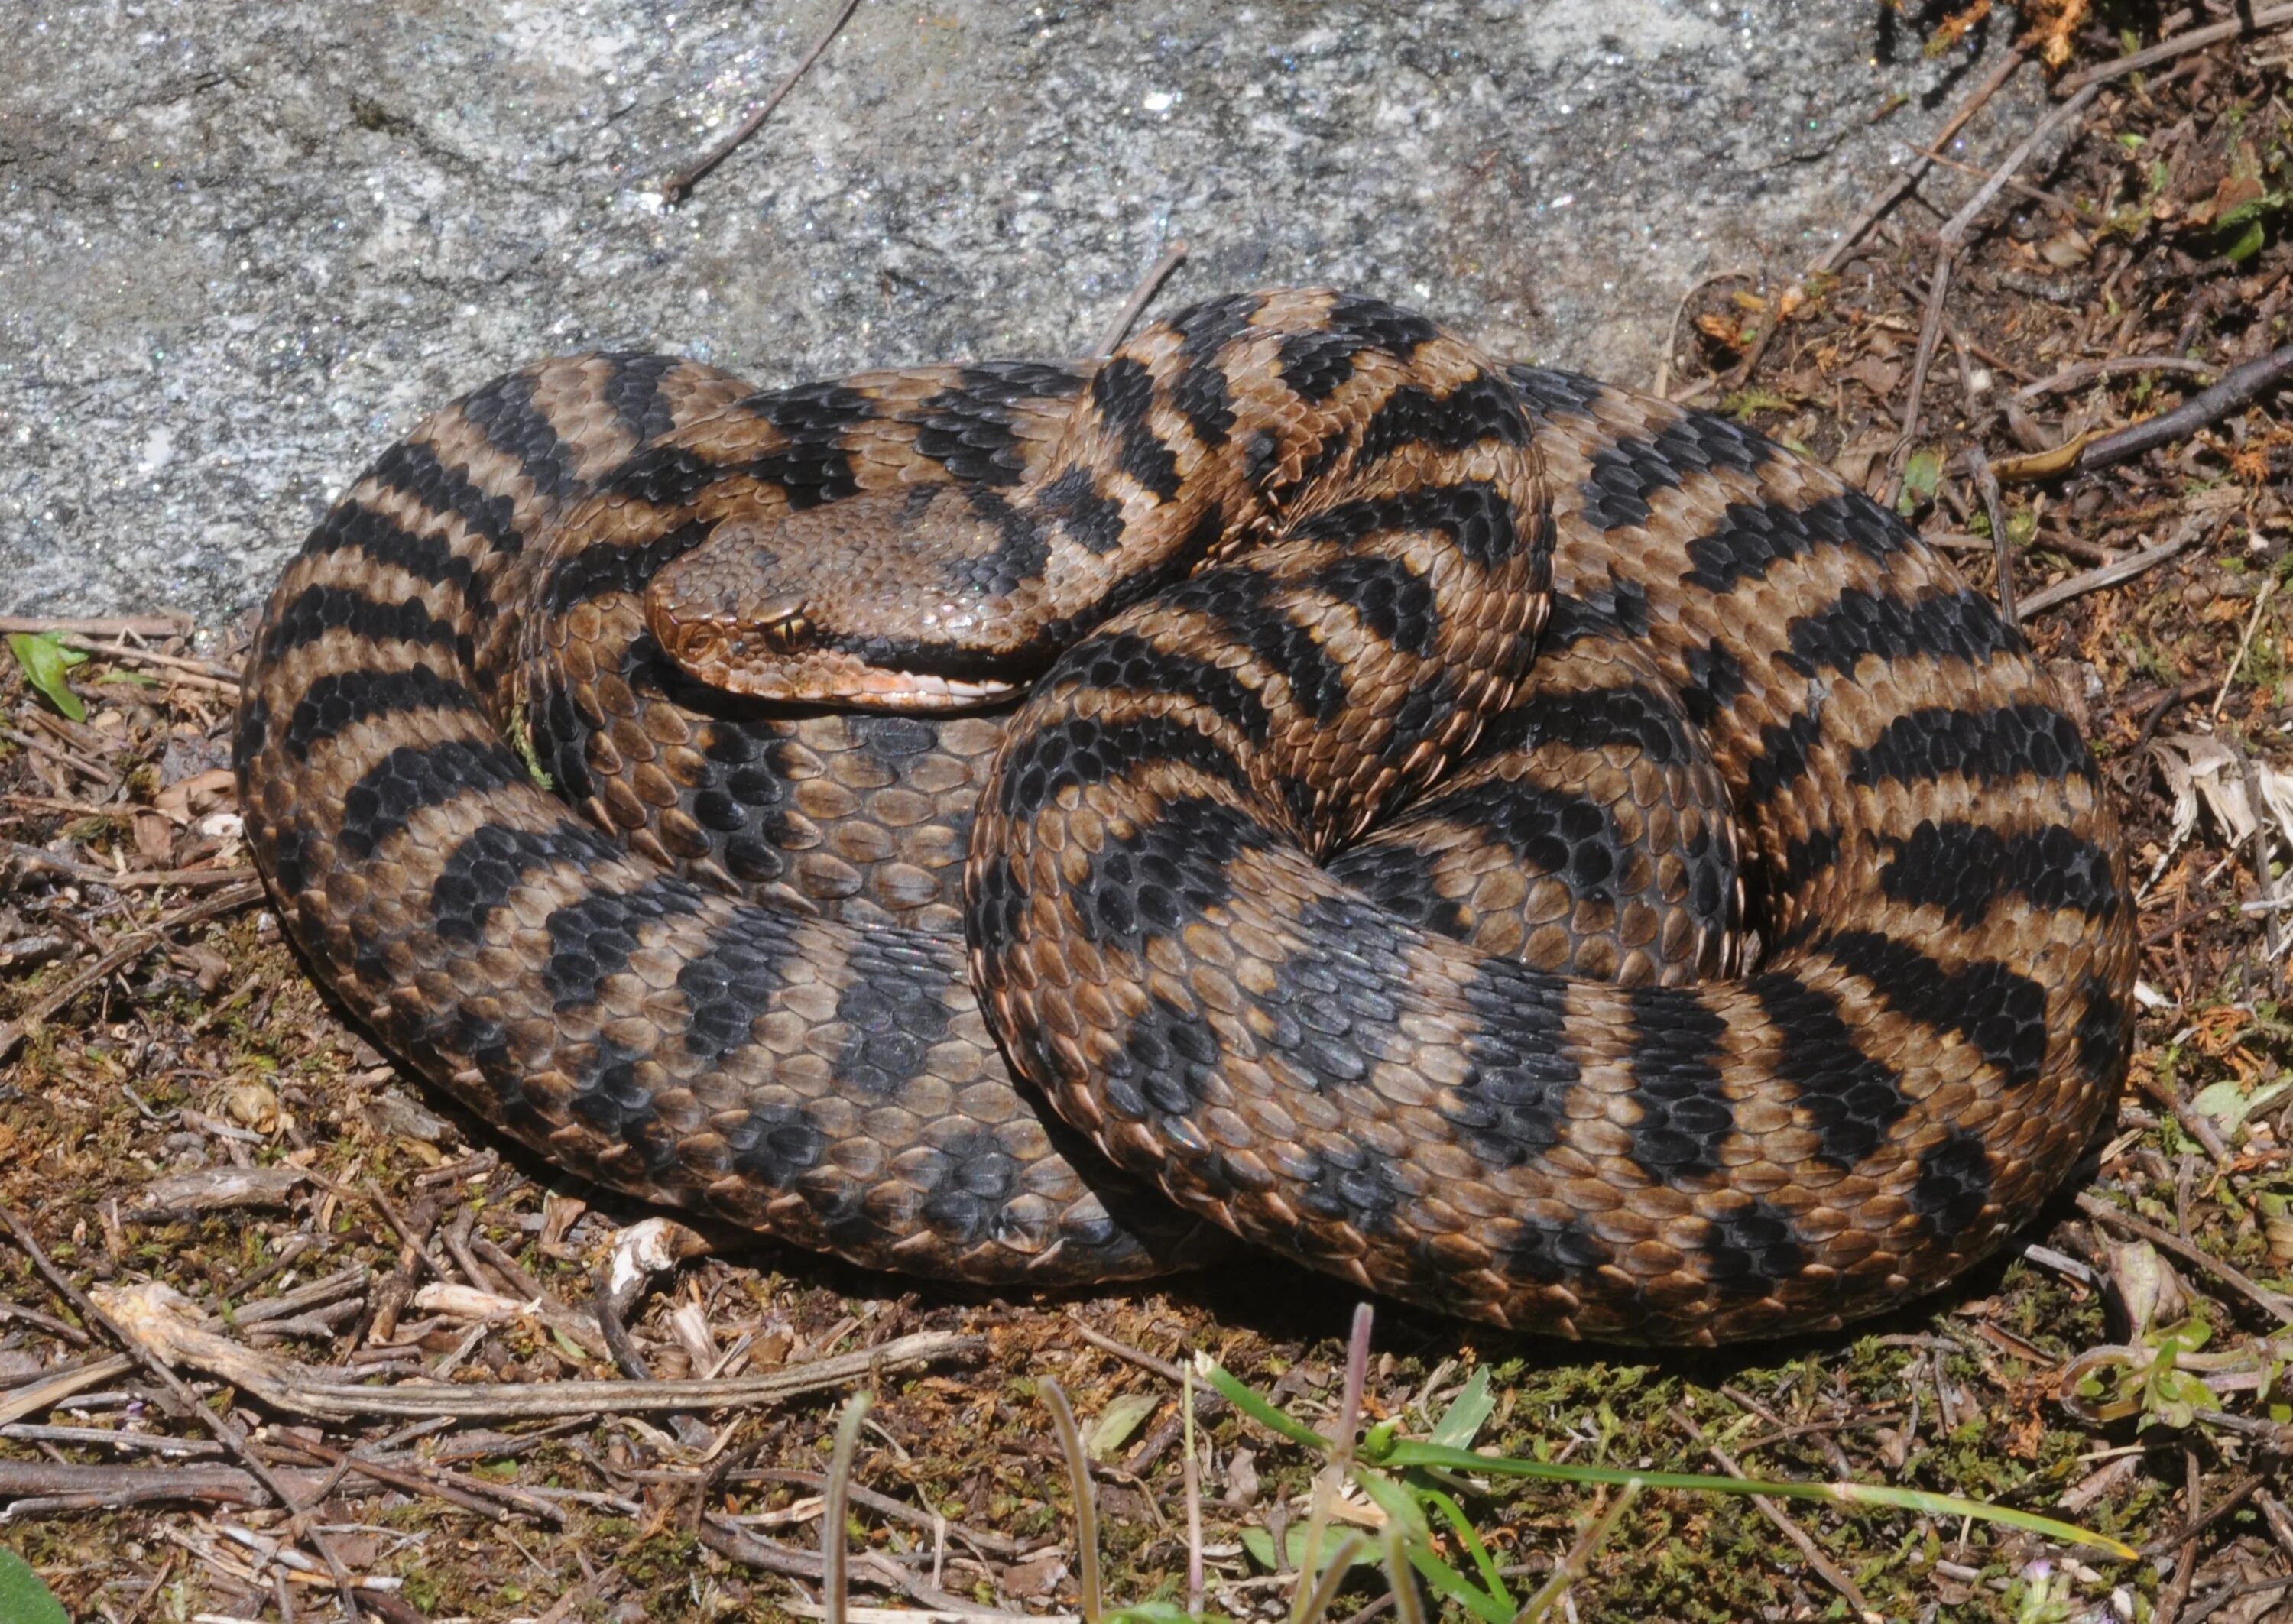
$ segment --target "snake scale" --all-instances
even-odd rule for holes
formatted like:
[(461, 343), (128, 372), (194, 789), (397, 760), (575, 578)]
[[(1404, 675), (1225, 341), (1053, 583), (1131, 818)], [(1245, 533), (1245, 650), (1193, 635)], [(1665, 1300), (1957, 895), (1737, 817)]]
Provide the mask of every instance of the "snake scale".
[(1103, 361), (923, 367), (764, 392), (701, 364), (642, 352), (577, 355), (500, 377), (427, 419), (366, 471), (286, 570), (253, 645), (235, 748), (250, 842), (293, 941), (394, 1053), (513, 1136), (597, 1181), (878, 1266), (993, 1284), (1119, 1281), (1217, 1256), (1228, 1237), (1450, 1313), (1564, 1336), (1702, 1343), (1831, 1327), (1936, 1286), (1993, 1249), (2063, 1178), (2112, 1099), (2130, 1047), (2134, 945), (2125, 860), (2095, 764), (2022, 638), (1894, 516), (1829, 473), (1727, 421), (1560, 371), (1495, 362), (1422, 317), (1365, 297), (1280, 289), (1208, 301), (1143, 331)]

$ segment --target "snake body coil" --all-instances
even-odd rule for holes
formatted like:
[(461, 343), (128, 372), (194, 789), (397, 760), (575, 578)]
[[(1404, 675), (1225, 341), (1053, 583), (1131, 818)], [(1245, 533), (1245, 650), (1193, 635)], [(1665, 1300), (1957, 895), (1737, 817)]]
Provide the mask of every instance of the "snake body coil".
[(2095, 766), (2019, 636), (1892, 515), (1827, 473), (1724, 421), (1556, 371), (1495, 365), (1420, 317), (1367, 299), (1285, 290), (1212, 301), (1146, 330), (1103, 363), (924, 368), (763, 392), (707, 368), (649, 354), (576, 356), (506, 376), (433, 416), (369, 469), (286, 570), (249, 658), (237, 751), (250, 839), (295, 941), (394, 1051), (505, 1130), (598, 1180), (878, 1265), (992, 1282), (1128, 1279), (1205, 1256), (1223, 1229), (1373, 1289), (1459, 1313), (1566, 1336), (1699, 1342), (1828, 1327), (1940, 1283), (1992, 1249), (2061, 1180), (2115, 1093), (2130, 1041), (2134, 941), (2123, 857)]

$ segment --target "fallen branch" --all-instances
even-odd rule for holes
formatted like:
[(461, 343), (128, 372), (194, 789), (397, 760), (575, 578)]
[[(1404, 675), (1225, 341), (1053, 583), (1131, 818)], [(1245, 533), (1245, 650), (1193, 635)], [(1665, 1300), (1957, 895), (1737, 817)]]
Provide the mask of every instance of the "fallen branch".
[(2195, 28), (2113, 62), (2081, 71), (2063, 80), (2062, 89), (2075, 91), (2114, 80), (2225, 39), (2293, 23), (2293, 4), (2283, 4), (2253, 11), (2249, 27), (2246, 20), (2237, 19)]
[(674, 205), (687, 197), (697, 183), (753, 135), (815, 62), (855, 10), (859, 0), (847, 0), (798, 62), (760, 106), (737, 126), (727, 137), (697, 160), (666, 179), (662, 186), (663, 202)]
[(2102, 376), (2141, 372), (2170, 371), (2214, 377), (2219, 369), (2210, 364), (2184, 358), (2166, 356), (2133, 356), (2106, 358), (2076, 363), (2015, 391), (2015, 399), (2025, 403), (2048, 393), (2071, 388)]
[(773, 1402), (800, 1394), (849, 1386), (887, 1372), (975, 1354), (985, 1348), (984, 1338), (948, 1333), (920, 1333), (870, 1348), (735, 1378), (482, 1384), (410, 1383), (382, 1387), (334, 1379), (296, 1361), (253, 1349), (200, 1328), (190, 1300), (157, 1281), (134, 1286), (98, 1289), (98, 1301), (126, 1331), (156, 1356), (203, 1369), (282, 1411), (337, 1421), (358, 1416), (554, 1418), (620, 1412), (721, 1409)]
[(2232, 369), (2213, 384), (2176, 408), (2084, 444), (2076, 456), (2076, 466), (2083, 472), (2106, 467), (2191, 434), (2229, 415), (2293, 375), (2293, 344), (2288, 344), (2265, 357)]
[(119, 636), (124, 635), (174, 637), (187, 636), (194, 627), (191, 616), (175, 615), (100, 618), (45, 617), (0, 617), (0, 634), (36, 634), (49, 633)]
[(2080, 573), (2033, 594), (2020, 603), (2020, 616), (2025, 623), (2035, 615), (2084, 594), (2124, 583), (2167, 562), (2186, 547), (2196, 533), (2196, 527), (2186, 526), (2176, 537), (2164, 543), (2108, 565)]

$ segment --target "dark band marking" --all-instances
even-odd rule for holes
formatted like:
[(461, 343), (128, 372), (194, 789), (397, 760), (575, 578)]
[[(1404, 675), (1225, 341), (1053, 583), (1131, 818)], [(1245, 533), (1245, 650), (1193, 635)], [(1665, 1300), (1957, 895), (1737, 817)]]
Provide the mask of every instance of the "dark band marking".
[[(1608, 1247), (1588, 1231), (1578, 1218), (1572, 1216), (1553, 1224), (1531, 1220), (1511, 1226), (1512, 1232), (1500, 1254), (1498, 1267), (1504, 1276), (1550, 1286), (1582, 1282), (1611, 1262)], [(1454, 1266), (1438, 1255), (1430, 1259), (1430, 1268), (1438, 1276)]]
[(1472, 1154), (1494, 1170), (1519, 1167), (1557, 1144), (1568, 1095), (1581, 1076), (1577, 1059), (1566, 1042), (1566, 980), (1508, 959), (1484, 959), (1464, 993), (1477, 1022), (1464, 1046), (1470, 1068), (1465, 1080), (1444, 1097), (1438, 1108)]
[(1905, 1200), (1927, 1235), (1946, 1243), (1968, 1233), (1980, 1221), (1990, 1198), (1994, 1177), (1992, 1160), (1979, 1134), (1954, 1127), (1942, 1142), (1921, 1153), (1916, 1180)]
[(1747, 983), (1777, 1033), (1776, 1073), (1797, 1090), (1796, 1105), (1818, 1135), (1818, 1159), (1843, 1172), (1870, 1156), (1884, 1143), (1886, 1133), (1909, 1109), (1895, 1070), (1862, 1053), (1832, 996), (1808, 986), (1795, 974), (1778, 972), (1754, 976)]
[(1513, 364), (1503, 368), (1507, 379), (1530, 411), (1545, 419), (1584, 416), (1606, 392), (1607, 386), (1598, 380), (1579, 374), (1523, 364)]
[(527, 781), (523, 765), (513, 753), (497, 741), (453, 739), (425, 745), (398, 747), (369, 770), (344, 796), (339, 844), (358, 860), (369, 859), (385, 841), (401, 831), (415, 814), (466, 795), (486, 793), (509, 784)]
[(702, 492), (733, 471), (681, 444), (649, 445), (634, 453), (600, 488), (608, 494), (660, 508), (681, 508), (692, 505)]
[(1115, 498), (1100, 491), (1090, 467), (1077, 465), (1043, 486), (1036, 498), (1037, 509), (1058, 522), (1077, 543), (1093, 554), (1105, 555), (1121, 547), (1126, 536), (1122, 504)]
[(1305, 941), (1274, 966), (1273, 986), (1258, 999), (1267, 1047), (1288, 1059), (1294, 1071), (1317, 1093), (1365, 1081), (1373, 1062), (1386, 1055), (1389, 1036), (1398, 1021), (1410, 981), (1406, 927), (1377, 909), (1340, 895), (1310, 899), (1299, 910), (1298, 923)]
[(1023, 1165), (991, 1128), (951, 1135), (917, 1155), (903, 1168), (921, 1193), (916, 1215), (933, 1233), (953, 1244), (966, 1247), (993, 1240), (1017, 1241), (1007, 1208), (1022, 1191)]
[(2125, 902), (2107, 852), (2059, 824), (2005, 836), (1985, 825), (1924, 820), (1908, 837), (1884, 839), (1892, 859), (1880, 869), (1879, 881), (1884, 895), (1908, 907), (1937, 905), (1957, 927), (1969, 930), (1980, 923), (1999, 897), (2017, 894), (2037, 909), (2073, 909), (2091, 918), (2113, 917)]
[(647, 352), (629, 351), (609, 353), (600, 358), (611, 363), (612, 370), (603, 386), (602, 398), (631, 438), (641, 444), (673, 432), (677, 420), (675, 404), (660, 389), (661, 383), (681, 364), (677, 357)]
[(1402, 560), (1357, 553), (1332, 562), (1306, 577), (1303, 584), (1353, 608), (1365, 628), (1396, 649), (1422, 659), (1434, 655), (1440, 623), (1439, 608), (1430, 584)]
[(1206, 569), (1165, 591), (1160, 602), (1171, 612), (1199, 615), (1222, 626), (1233, 640), (1247, 647), (1261, 670), (1280, 677), (1289, 688), (1293, 703), (1325, 726), (1341, 715), (1351, 698), (1342, 669), (1310, 627), (1298, 624), (1277, 597), (1287, 586), (1245, 563)]
[(1840, 856), (1840, 835), (1836, 829), (1816, 829), (1803, 836), (1794, 836), (1787, 844), (1778, 885), (1778, 897), (1795, 896), (1819, 874), (1834, 866)]
[(1007, 486), (1023, 480), (1027, 458), (1012, 423), (1011, 406), (1019, 400), (1033, 397), (1067, 398), (1077, 393), (1082, 382), (1067, 368), (1034, 363), (983, 364), (962, 369), (956, 387), (935, 394), (902, 419), (918, 430), (912, 442), (917, 453), (942, 465), (955, 479), (969, 486)]
[[(1471, 929), (1461, 901), (1441, 895), (1438, 887), (1443, 854), (1408, 845), (1381, 844), (1351, 846), (1331, 859), (1325, 869), (1333, 879), (1354, 889), (1380, 909), (1407, 925), (1457, 940), (1466, 940)], [(1422, 817), (1438, 816), (1430, 809)]]
[(1187, 419), (1196, 438), (1205, 448), (1213, 451), (1224, 446), (1237, 418), (1221, 365), (1222, 351), (1247, 330), (1264, 301), (1257, 295), (1231, 295), (1194, 306), (1171, 319), (1171, 327), (1180, 335), (1179, 356), (1184, 367), (1169, 389), (1171, 403)]
[(677, 984), (686, 1000), (687, 1016), (682, 1041), (687, 1053), (713, 1064), (749, 1044), (754, 1022), (770, 1011), (783, 985), (782, 967), (796, 945), (796, 929), (788, 915), (774, 909), (736, 906), (725, 924), (712, 933), (707, 946), (686, 961), (678, 973)]
[(1764, 724), (1761, 731), (1759, 754), (1749, 758), (1745, 766), (1746, 803), (1749, 809), (1763, 808), (1807, 773), (1809, 753), (1819, 743), (1822, 731), (1819, 713), (1805, 711), (1792, 715), (1786, 723)]
[(705, 906), (705, 895), (687, 881), (675, 876), (660, 874), (630, 893), (596, 893), (554, 910), (544, 922), (552, 953), (543, 970), (543, 982), (558, 1011), (587, 1009), (596, 1003), (604, 981), (625, 971), (639, 943), (638, 931), (671, 918), (698, 915)]
[(1001, 764), (998, 807), (1007, 819), (1033, 814), (1065, 789), (1106, 782), (1143, 764), (1168, 762), (1241, 790), (1247, 781), (1243, 769), (1225, 746), (1179, 717), (1164, 715), (1106, 722), (1075, 717), (1044, 727), (1011, 746)]
[(469, 560), (455, 556), (444, 537), (416, 535), (381, 513), (349, 498), (331, 509), (303, 548), (305, 557), (353, 548), (375, 562), (432, 585), (451, 583), (467, 597), (473, 574)]
[(1682, 705), (1692, 723), (1706, 730), (1746, 691), (1746, 684), (1745, 668), (1733, 652), (1716, 642), (1685, 648), (1680, 656), (1688, 678), (1680, 690)]
[(2050, 780), (2073, 777), (2090, 784), (2098, 782), (2097, 767), (2073, 723), (2048, 705), (2024, 702), (1987, 710), (1971, 711), (1942, 707), (1919, 708), (1897, 716), (1869, 747), (1854, 752), (1849, 770), (1851, 781), (1871, 787), (1886, 780), (1913, 784), (1959, 774), (1986, 786), (2026, 774)]
[(1351, 377), (1355, 370), (1353, 357), (1368, 346), (1363, 339), (1350, 333), (1318, 330), (1287, 333), (1277, 341), (1276, 366), (1284, 385), (1303, 399), (1318, 403), (1325, 400)]
[(574, 488), (574, 451), (533, 400), (537, 379), (531, 371), (520, 371), (493, 380), (463, 399), (462, 414), (479, 427), (490, 445), (516, 462), (540, 497), (555, 499)]
[[(1382, 1237), (1397, 1233), (1396, 1214), (1402, 1206), (1414, 1199), (1414, 1192), (1394, 1157), (1349, 1137), (1323, 1137), (1296, 1173), (1301, 1183), (1295, 1198), (1300, 1208), (1313, 1217), (1344, 1224), (1361, 1234)], [(1307, 1237), (1300, 1236), (1297, 1242), (1306, 1250)]]
[(827, 1151), (827, 1137), (803, 1108), (790, 1103), (771, 1103), (753, 1108), (743, 1120), (725, 1131), (734, 1171), (774, 1191), (795, 1190), (800, 1179), (822, 1165)]
[(1733, 1109), (1722, 1092), (1723, 1041), (1728, 1025), (1696, 989), (1650, 987), (1632, 988), (1624, 994), (1632, 1016), (1631, 1064), (1635, 1083), (1633, 1098), (1641, 1115), (1633, 1128), (1633, 1159), (1655, 1184), (1668, 1184), (1685, 1178), (1711, 1176), (1722, 1172), (1721, 1146), (1735, 1127)]
[(962, 500), (974, 517), (998, 528), (998, 545), (990, 553), (950, 560), (945, 572), (952, 586), (991, 597), (1008, 597), (1043, 574), (1050, 555), (1049, 540), (1033, 514), (1021, 510), (986, 486), (975, 484), (961, 487)]
[(640, 593), (659, 570), (707, 540), (716, 528), (711, 523), (693, 519), (637, 545), (619, 542), (595, 542), (553, 564), (539, 594), (544, 609), (553, 615), (562, 615), (580, 603), (611, 594)]
[(1841, 932), (1819, 938), (1811, 945), (1848, 971), (1867, 980), (1891, 1008), (1929, 1027), (1960, 1033), (2011, 1088), (2035, 1081), (2042, 1075), (2047, 1043), (2045, 988), (2002, 963), (1982, 959), (1951, 972), (1916, 947), (1876, 932)]
[(1635, 683), (1613, 687), (1555, 693), (1533, 692), (1492, 720), (1483, 736), (1482, 753), (1506, 750), (1533, 751), (1548, 744), (1591, 751), (1619, 747), (1635, 749), (1654, 764), (1666, 766), (1696, 760), (1695, 744), (1687, 720), (1667, 694)]
[(1555, 594), (1543, 638), (1546, 648), (1568, 648), (1587, 640), (1636, 642), (1646, 639), (1649, 629), (1649, 607), (1645, 590), (1636, 582), (1617, 578), (1612, 574), (1605, 588), (1588, 579), (1578, 581), (1575, 594)]
[(1798, 510), (1762, 502), (1731, 502), (1715, 527), (1689, 544), (1686, 553), (1689, 566), (1682, 582), (1723, 596), (1746, 579), (1764, 576), (1777, 562), (1834, 550), (1847, 550), (1880, 561), (1900, 550), (1909, 534), (1900, 522), (1860, 493), (1838, 493)]
[(1520, 447), (1529, 440), (1529, 424), (1519, 399), (1498, 376), (1479, 372), (1440, 396), (1414, 384), (1396, 388), (1362, 428), (1357, 453), (1357, 465), (1372, 465), (1406, 445), (1423, 444), (1442, 451), (1457, 452), (1485, 442)]
[(1748, 475), (1756, 473), (1774, 452), (1770, 443), (1726, 420), (1701, 413), (1689, 413), (1651, 436), (1622, 440), (1594, 453), (1583, 495), (1586, 520), (1606, 531), (1647, 524), (1651, 516), (1651, 500), (1659, 491), (1678, 487), (1686, 477), (1721, 468)]
[(435, 932), (445, 940), (472, 944), (482, 939), (490, 916), (532, 872), (560, 864), (587, 871), (625, 859), (627, 852), (601, 831), (570, 818), (550, 829), (539, 833), (495, 825), (484, 825), (464, 838), (450, 853), (431, 889), (429, 905)]
[(2077, 990), (2085, 1007), (2075, 1031), (2079, 1074), (2095, 1084), (2114, 1084), (2123, 1076), (2132, 1024), (2132, 1007), (2101, 977), (2087, 975), (2080, 979)]
[(1512, 557), (1521, 541), (1511, 504), (1495, 487), (1482, 481), (1469, 481), (1338, 504), (1297, 526), (1294, 535), (1313, 539), (1354, 541), (1377, 535), (1417, 531), (1438, 531), (1449, 538), (1470, 562), (1483, 569), (1492, 568)]
[(1154, 379), (1143, 362), (1118, 355), (1104, 363), (1091, 381), (1091, 396), (1105, 429), (1115, 434), (1121, 444), (1116, 465), (1142, 487), (1164, 503), (1175, 498), (1183, 488), (1174, 453), (1155, 433), (1148, 418), (1156, 395)]
[(1941, 591), (1908, 602), (1850, 588), (1824, 610), (1793, 618), (1787, 626), (1791, 652), (1781, 657), (1785, 665), (1803, 675), (1811, 676), (1827, 669), (1851, 675), (1862, 658), (1875, 656), (1884, 661), (1954, 658), (1978, 663), (1999, 655), (2026, 652), (2027, 645), (1988, 602), (1962, 587), (1953, 591)]
[(1438, 336), (1438, 329), (1430, 319), (1377, 298), (1344, 293), (1332, 302), (1322, 330), (1357, 338), (1360, 348), (1374, 349), (1406, 363), (1419, 347)]
[(1502, 844), (1521, 867), (1535, 874), (1562, 877), (1580, 902), (1614, 904), (1617, 878), (1633, 854), (1630, 844), (1622, 838), (1608, 807), (1573, 788), (1553, 788), (1531, 780), (1490, 780), (1434, 796), (1413, 808), (1412, 821), (1433, 820), (1479, 830)]
[(282, 739), (283, 747), (298, 760), (307, 760), (312, 748), (328, 741), (358, 723), (385, 715), (427, 709), (475, 712), (481, 708), (476, 696), (466, 685), (422, 665), (402, 671), (361, 669), (330, 673), (312, 681), (296, 704)]
[(401, 642), (424, 646), (450, 646), (458, 644), (458, 630), (451, 622), (433, 616), (420, 598), (409, 597), (399, 602), (378, 602), (352, 589), (324, 586), (308, 587), (276, 615), (271, 627), (266, 658), (274, 662), (296, 649), (318, 641), (331, 630), (346, 630), (358, 638), (375, 642)]
[(1058, 675), (1113, 692), (1175, 694), (1199, 700), (1254, 745), (1265, 743), (1271, 728), (1270, 714), (1260, 693), (1241, 683), (1232, 671), (1192, 656), (1167, 651), (1138, 633), (1122, 632), (1099, 637), (1081, 646), (1060, 663)]
[(1100, 850), (1091, 855), (1084, 879), (1069, 888), (1069, 897), (1084, 938), (1094, 943), (1116, 943), (1138, 954), (1149, 936), (1169, 936), (1232, 896), (1227, 867), (1243, 852), (1274, 846), (1276, 837), (1243, 810), (1197, 796), (1184, 796), (1164, 803), (1159, 813), (1120, 838), (1111, 833)]
[(1795, 1238), (1788, 1213), (1754, 1197), (1740, 1209), (1710, 1219), (1710, 1230), (1702, 1252), (1703, 1273), (1722, 1298), (1739, 1301), (1765, 1295), (1795, 1279), (1810, 1261), (1806, 1248)]
[(471, 480), (465, 470), (446, 467), (431, 446), (418, 441), (402, 441), (385, 451), (368, 471), (364, 478), (409, 497), (431, 512), (453, 514), (471, 531), (496, 550), (515, 557), (522, 549), (524, 539), (515, 525), (515, 500), (510, 494), (486, 490)]
[(833, 1067), (836, 1082), (871, 1100), (891, 1100), (921, 1072), (929, 1050), (946, 1038), (952, 1016), (944, 998), (950, 987), (968, 984), (960, 946), (951, 949), (931, 936), (888, 928), (860, 933), (847, 963), (853, 979), (839, 996), (836, 1015), (847, 1032)]
[(1149, 997), (1147, 1009), (1131, 1021), (1122, 1049), (1107, 1057), (1099, 1092), (1114, 1115), (1129, 1120), (1168, 1123), (1187, 1119), (1198, 1110), (1217, 1081), (1217, 1071), (1223, 1057), (1218, 1043), (1199, 1014), (1181, 1010), (1158, 992)]

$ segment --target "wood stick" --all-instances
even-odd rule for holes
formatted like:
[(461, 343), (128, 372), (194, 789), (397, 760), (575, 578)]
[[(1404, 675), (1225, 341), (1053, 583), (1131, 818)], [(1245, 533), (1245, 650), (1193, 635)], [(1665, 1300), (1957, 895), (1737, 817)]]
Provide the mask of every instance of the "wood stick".
[(2090, 1216), (2168, 1252), (2222, 1281), (2282, 1323), (2293, 1324), (2293, 1302), (2265, 1288), (2232, 1265), (2208, 1255), (2184, 1239), (2111, 1204), (2090, 1192), (2082, 1192), (2076, 1197), (2078, 1207)]
[(0, 616), (0, 634), (22, 634), (36, 635), (48, 633), (118, 636), (125, 635), (174, 637), (189, 635), (194, 626), (190, 615), (175, 615), (94, 618)]
[(698, 182), (754, 134), (815, 62), (855, 10), (859, 0), (847, 0), (806, 53), (762, 104), (719, 143), (693, 163), (665, 179), (662, 187), (663, 202), (673, 205), (685, 199)]
[(1183, 239), (1173, 242), (1136, 286), (1125, 303), (1102, 335), (1092, 354), (1101, 359), (1113, 353), (1158, 289), (1187, 257), (1188, 245)]
[(2293, 343), (2263, 358), (2232, 369), (2214, 384), (2177, 408), (2086, 443), (2078, 453), (2076, 465), (2081, 471), (2103, 468), (2189, 435), (2238, 409), (2293, 375)]
[[(2195, 28), (2113, 62), (2086, 69), (2064, 80), (2062, 88), (2075, 91), (2114, 80), (2220, 41), (2233, 38), (2249, 31), (2246, 19), (2233, 20)], [(2293, 4), (2254, 10), (2249, 20), (2252, 34), (2293, 22)]]
[(2084, 594), (2120, 584), (2161, 564), (2184, 549), (2194, 533), (2187, 529), (2171, 540), (2111, 564), (2081, 573), (2031, 594), (2019, 605), (2025, 622), (2033, 616)]

